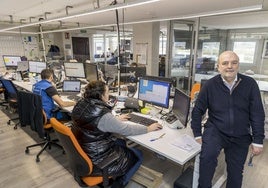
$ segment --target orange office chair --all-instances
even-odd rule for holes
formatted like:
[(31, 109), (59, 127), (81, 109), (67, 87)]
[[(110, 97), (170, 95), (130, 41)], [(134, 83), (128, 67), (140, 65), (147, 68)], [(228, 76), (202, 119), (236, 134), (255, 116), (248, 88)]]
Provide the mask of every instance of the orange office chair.
[(45, 149), (49, 148), (50, 150), (52, 145), (56, 146), (62, 149), (63, 151), (63, 147), (56, 142), (59, 140), (51, 140), (50, 135), (51, 132), (53, 132), (53, 129), (50, 123), (47, 122), (47, 118), (45, 113), (42, 107), (42, 103), (41, 96), (38, 95), (31, 92), (22, 91), (18, 91), (18, 104), (19, 118), (21, 126), (23, 126), (30, 125), (32, 130), (38, 133), (39, 137), (45, 140), (43, 141), (26, 147), (25, 152), (27, 155), (29, 152), (29, 148), (35, 147), (38, 146), (43, 146), (36, 156), (36, 162), (40, 162), (40, 157), (39, 157)]
[(109, 183), (109, 178), (113, 178), (112, 177), (108, 177), (108, 166), (114, 162), (120, 157), (115, 155), (112, 159), (114, 160), (105, 160), (99, 165), (98, 166), (102, 171), (102, 176), (90, 176), (93, 170), (94, 166), (91, 160), (88, 156), (83, 150), (72, 132), (70, 128), (66, 126), (54, 118), (50, 118), (50, 122), (56, 133), (60, 141), (64, 148), (68, 158), (69, 164), (75, 180), (77, 181), (80, 186), (89, 186), (102, 185), (105, 187), (107, 187)]
[(201, 88), (201, 84), (199, 83), (195, 83), (192, 87), (190, 95), (191, 99), (191, 101), (194, 101), (196, 99), (199, 92)]

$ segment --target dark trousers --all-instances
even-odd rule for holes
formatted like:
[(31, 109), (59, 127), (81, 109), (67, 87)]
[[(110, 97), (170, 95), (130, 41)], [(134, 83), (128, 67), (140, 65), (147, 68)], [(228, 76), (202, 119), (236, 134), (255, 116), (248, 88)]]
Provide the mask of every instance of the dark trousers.
[(200, 158), (199, 181), (199, 188), (208, 188), (212, 187), (212, 179), (214, 175), (217, 164), (217, 158), (220, 153), (221, 149), (224, 149), (225, 156), (225, 160), (227, 167), (227, 181), (226, 188), (240, 188), (242, 184), (244, 163), (245, 163), (248, 152), (249, 145), (250, 145), (252, 140), (250, 135), (243, 136), (238, 138), (236, 137), (230, 137), (223, 134), (218, 131), (215, 127), (211, 126), (211, 127), (205, 129), (204, 133), (202, 137), (202, 144)]
[[(133, 152), (137, 159), (136, 163), (120, 178), (120, 180), (123, 186), (126, 186), (132, 177), (136, 172), (139, 168), (142, 163), (143, 159), (143, 155), (141, 151), (135, 148), (127, 148), (129, 149)], [(121, 139), (117, 139), (116, 142), (116, 144), (121, 146), (126, 147), (126, 143), (125, 141)]]

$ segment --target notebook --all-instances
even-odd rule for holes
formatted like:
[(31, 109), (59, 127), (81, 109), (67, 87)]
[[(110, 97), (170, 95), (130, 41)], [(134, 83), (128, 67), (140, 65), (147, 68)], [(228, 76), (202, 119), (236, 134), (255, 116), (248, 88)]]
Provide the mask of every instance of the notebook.
[(64, 80), (63, 83), (62, 92), (60, 92), (61, 94), (66, 95), (76, 94), (80, 93), (81, 87), (81, 82), (78, 80)]

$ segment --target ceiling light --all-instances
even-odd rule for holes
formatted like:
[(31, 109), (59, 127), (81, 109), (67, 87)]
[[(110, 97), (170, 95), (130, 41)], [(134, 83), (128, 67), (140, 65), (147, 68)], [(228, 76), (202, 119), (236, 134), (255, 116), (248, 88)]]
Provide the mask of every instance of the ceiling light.
[(26, 24), (21, 25), (3, 29), (0, 29), (0, 32), (2, 32), (17, 29), (32, 26), (46, 23), (58, 21), (80, 17), (89, 15), (93, 14), (104, 13), (102, 12), (112, 11), (117, 9), (118, 10), (131, 7), (138, 6), (142, 5), (156, 2), (161, 0), (146, 0), (148, 1), (141, 0), (137, 0), (129, 3), (118, 4), (107, 7), (101, 8), (88, 12), (78, 14), (62, 17), (56, 18), (54, 19), (44, 20), (37, 22)]
[[(177, 17), (173, 17), (157, 19), (153, 19), (140, 21), (128, 22), (122, 23), (119, 25), (131, 25), (136, 24), (153, 22), (164, 21), (174, 20), (189, 19), (201, 17), (215, 16), (220, 15), (230, 14), (246, 12), (261, 10), (264, 7), (261, 5), (256, 5), (252, 6), (242, 7), (237, 8), (221, 10), (215, 11), (205, 12), (197, 14), (188, 15)], [(88, 29), (106, 27), (114, 26), (117, 24), (108, 24), (104, 25), (101, 25), (89, 26), (72, 28), (62, 29), (57, 30), (43, 31), (43, 33), (49, 33), (60, 32), (77, 30), (82, 29)], [(0, 31), (1, 33), (1, 29)]]

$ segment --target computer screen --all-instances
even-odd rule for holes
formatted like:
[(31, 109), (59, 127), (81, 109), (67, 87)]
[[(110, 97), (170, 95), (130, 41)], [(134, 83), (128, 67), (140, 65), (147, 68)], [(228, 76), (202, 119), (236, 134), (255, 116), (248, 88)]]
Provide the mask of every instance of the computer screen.
[(3, 60), (6, 67), (17, 67), (17, 64), (20, 60), (21, 62), (21, 57), (19, 56), (5, 55), (3, 55)]
[(190, 107), (190, 96), (187, 95), (178, 89), (176, 87), (175, 91), (174, 100), (172, 110), (173, 113), (185, 127), (187, 126), (188, 118)]
[(171, 83), (169, 82), (161, 81), (148, 78), (144, 77), (146, 78), (141, 78), (140, 77), (139, 82), (138, 99), (148, 103), (150, 103), (157, 106), (167, 108), (169, 107), (169, 99), (170, 95)]
[(80, 92), (81, 87), (81, 83), (80, 80), (64, 80), (63, 82), (63, 86), (62, 91), (65, 92)]
[(34, 61), (29, 61), (29, 72), (34, 73), (42, 73), (40, 72), (44, 69), (46, 69), (46, 62)]
[(80, 78), (85, 78), (85, 74), (84, 65), (83, 63), (76, 62), (74, 63), (64, 62), (65, 73), (67, 77)]
[(20, 72), (27, 71), (28, 71), (29, 67), (29, 62), (27, 61), (18, 61), (17, 64), (17, 71), (22, 71)]
[(84, 66), (85, 69), (86, 79), (88, 82), (96, 80), (98, 80), (98, 66), (96, 64), (90, 63), (86, 63), (84, 64), (85, 68)]

